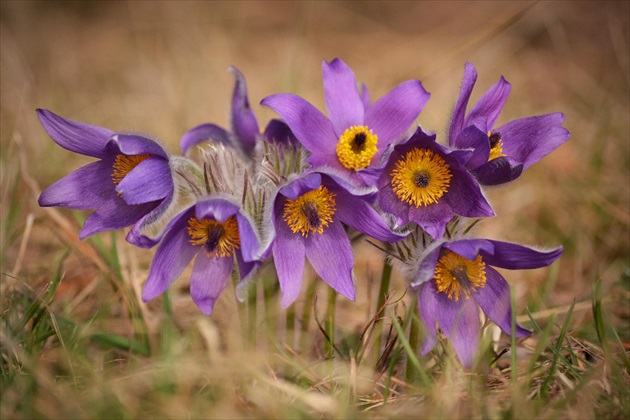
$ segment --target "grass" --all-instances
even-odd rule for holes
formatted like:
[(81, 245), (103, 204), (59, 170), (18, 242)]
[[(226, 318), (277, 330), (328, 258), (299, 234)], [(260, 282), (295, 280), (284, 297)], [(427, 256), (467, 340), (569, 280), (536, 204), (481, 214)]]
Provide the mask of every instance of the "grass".
[[(627, 418), (630, 414), (630, 240), (628, 230), (630, 148), (628, 92), (628, 5), (624, 3), (401, 3), (387, 9), (378, 3), (268, 3), (190, 3), (178, 8), (168, 3), (56, 3), (1, 3), (0, 216), (1, 307), (0, 318), (0, 418), (280, 418), (401, 418)], [(496, 327), (486, 324), (475, 368), (463, 370), (443, 336), (430, 354), (420, 356), (423, 334), (413, 294), (383, 259), (383, 253), (361, 239), (355, 244), (357, 301), (353, 303), (333, 294), (307, 269), (301, 298), (287, 311), (279, 311), (277, 283), (270, 268), (244, 304), (237, 304), (233, 287), (227, 287), (211, 317), (202, 316), (190, 299), (184, 275), (164, 296), (146, 304), (139, 299), (153, 252), (134, 248), (124, 241), (124, 233), (105, 233), (80, 242), (77, 235), (86, 213), (36, 206), (41, 189), (87, 161), (55, 146), (40, 127), (32, 110), (47, 107), (67, 117), (115, 129), (151, 131), (175, 154), (178, 139), (185, 130), (207, 120), (225, 125), (232, 80), (225, 70), (233, 63), (246, 75), (253, 104), (269, 93), (291, 89), (322, 108), (319, 60), (338, 56), (348, 61), (376, 99), (402, 80), (419, 77), (432, 96), (419, 121), (443, 135), (458, 90), (464, 61), (471, 60), (480, 71), (477, 96), (503, 73), (512, 84), (512, 94), (499, 122), (526, 115), (563, 111), (572, 139), (509, 186), (487, 191), (498, 217), (477, 224), (472, 233), (522, 243), (566, 247), (563, 257), (549, 269), (507, 273), (518, 322), (535, 333), (523, 341), (496, 334)], [(274, 116), (268, 110), (254, 107), (262, 122)]]

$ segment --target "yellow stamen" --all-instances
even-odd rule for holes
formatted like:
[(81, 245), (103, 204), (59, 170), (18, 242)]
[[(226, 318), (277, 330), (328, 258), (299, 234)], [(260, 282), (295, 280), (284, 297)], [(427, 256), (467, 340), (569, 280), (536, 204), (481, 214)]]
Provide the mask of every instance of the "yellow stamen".
[(396, 195), (403, 201), (409, 204), (417, 207), (424, 206), (437, 202), (448, 190), (452, 176), (449, 166), (441, 156), (428, 149), (420, 149), (416, 148), (406, 153), (406, 155), (395, 164), (395, 168), (391, 173), (391, 184)]
[(346, 168), (356, 170), (368, 167), (372, 159), (377, 152), (376, 145), (378, 141), (378, 136), (373, 133), (367, 126), (352, 126), (344, 131), (337, 144), (336, 151), (340, 163)]
[(442, 292), (447, 294), (449, 299), (453, 299), (457, 302), (462, 292), (465, 294), (466, 299), (470, 299), (470, 293), (479, 288), (485, 287), (486, 279), (485, 264), (482, 260), (482, 256), (478, 255), (475, 260), (469, 260), (451, 251), (446, 251), (440, 258), (436, 266), (434, 276), (438, 292)]
[(114, 185), (119, 185), (123, 178), (140, 163), (151, 156), (150, 154), (128, 155), (118, 154), (115, 159), (113, 166), (113, 172), (111, 175)]
[(300, 232), (304, 237), (308, 237), (309, 233), (317, 233), (322, 234), (324, 229), (332, 222), (332, 217), (336, 211), (335, 207), (336, 203), (334, 198), (335, 194), (329, 192), (326, 187), (320, 186), (318, 189), (310, 191), (302, 195), (295, 200), (288, 200), (285, 204), (283, 218), (287, 223), (293, 233)]
[(488, 137), (490, 141), (490, 145), (491, 147), (488, 162), (499, 157), (506, 156), (503, 152), (503, 142), (501, 136), (499, 132), (492, 133), (488, 131)]
[(212, 258), (221, 257), (230, 257), (236, 249), (239, 249), (240, 241), (236, 216), (232, 216), (222, 223), (215, 220), (207, 219), (199, 220), (193, 216), (188, 221), (188, 226), (187, 230), (190, 237), (189, 241), (192, 245), (199, 246), (204, 246), (204, 250), (207, 256)]

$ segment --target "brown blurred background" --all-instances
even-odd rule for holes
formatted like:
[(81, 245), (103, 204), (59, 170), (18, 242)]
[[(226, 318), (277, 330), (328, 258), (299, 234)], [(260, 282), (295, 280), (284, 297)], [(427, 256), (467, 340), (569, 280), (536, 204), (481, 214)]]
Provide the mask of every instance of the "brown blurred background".
[[(629, 113), (628, 2), (189, 2), (39, 2), (3, 1), (0, 6), (1, 50), (1, 143), (3, 273), (14, 271), (30, 212), (35, 222), (17, 273), (28, 278), (45, 278), (48, 260), (62, 247), (48, 214), (37, 206), (35, 191), (24, 182), (30, 176), (43, 188), (91, 159), (62, 150), (49, 138), (36, 120), (35, 107), (47, 108), (67, 118), (116, 130), (144, 133), (162, 141), (170, 152), (179, 153), (178, 140), (188, 128), (210, 121), (226, 127), (233, 79), (226, 69), (234, 64), (247, 78), (250, 98), (262, 126), (274, 113), (256, 105), (266, 95), (286, 91), (301, 95), (323, 110), (321, 61), (340, 57), (349, 64), (376, 100), (399, 82), (412, 78), (420, 79), (432, 97), (419, 118), (420, 125), (443, 136), (459, 89), (465, 61), (471, 61), (480, 72), (473, 101), (503, 74), (512, 84), (512, 93), (498, 123), (520, 117), (562, 110), (572, 139), (511, 185), (488, 192), (498, 216), (481, 224), (478, 234), (534, 245), (548, 246), (565, 245), (566, 252), (550, 282), (548, 270), (510, 274), (520, 297), (527, 296), (544, 307), (588, 300), (594, 279), (603, 278), (605, 291), (613, 290), (628, 275), (629, 229)], [(126, 249), (140, 261), (140, 275), (145, 275), (152, 252)], [(362, 244), (357, 250), (358, 271), (371, 264), (364, 256), (372, 248)], [(89, 268), (89, 263), (74, 262), (75, 275)], [(368, 305), (360, 293), (357, 304)], [(373, 268), (380, 273), (380, 261)], [(26, 162), (19, 163), (20, 151)]]

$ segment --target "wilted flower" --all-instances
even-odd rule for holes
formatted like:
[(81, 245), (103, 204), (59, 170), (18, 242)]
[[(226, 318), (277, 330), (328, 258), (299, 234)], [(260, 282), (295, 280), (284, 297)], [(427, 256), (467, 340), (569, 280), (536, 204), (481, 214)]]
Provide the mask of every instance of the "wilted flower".
[(226, 196), (215, 196), (199, 201), (192, 207), (181, 213), (171, 222), (170, 227), (156, 251), (142, 296), (144, 301), (148, 301), (163, 293), (180, 275), (196, 255), (190, 282), (190, 292), (193, 300), (205, 315), (211, 314), (214, 304), (229, 281), (235, 258), (238, 264), (241, 279), (247, 277), (258, 264), (261, 257), (260, 243), (254, 227), (255, 225), (232, 197)]
[(329, 119), (307, 101), (293, 94), (276, 94), (265, 98), (261, 103), (273, 109), (284, 119), (302, 145), (312, 154), (308, 160), (315, 168), (326, 166), (342, 171), (358, 185), (364, 185), (365, 181), (359, 175), (360, 171), (377, 163), (388, 146), (401, 140), (413, 124), (430, 96), (424, 89), (420, 81), (412, 80), (401, 83), (386, 95), (371, 105), (366, 88), (360, 95), (353, 71), (340, 59), (334, 59), (331, 63), (323, 62), (322, 66), (325, 101)]
[(555, 113), (523, 118), (511, 121), (496, 129), (494, 127), (500, 113), (510, 93), (510, 85), (503, 77), (487, 91), (466, 116), (466, 108), (477, 77), (476, 69), (470, 62), (466, 64), (460, 95), (455, 107), (449, 131), (449, 143), (451, 147), (461, 149), (472, 149), (476, 152), (466, 165), (482, 185), (496, 185), (511, 181), (519, 177), (522, 171), (528, 168), (565, 142), (569, 139), (569, 133), (562, 125), (564, 121), (564, 113)]
[(464, 168), (462, 164), (471, 154), (467, 151), (450, 151), (435, 142), (435, 135), (428, 135), (418, 128), (414, 135), (407, 141), (394, 147), (382, 172), (378, 181), (378, 203), (383, 210), (396, 216), (399, 224), (414, 222), (436, 240), (443, 236), (446, 225), (455, 214), (467, 217), (485, 217), (494, 215), (491, 207), (483, 195), (477, 182)]
[(354, 262), (351, 244), (341, 222), (359, 231), (377, 239), (390, 242), (400, 240), (404, 236), (393, 233), (377, 212), (373, 209), (360, 197), (353, 195), (357, 191), (348, 191), (349, 184), (328, 174), (311, 172), (293, 180), (280, 188), (274, 201), (273, 218), (276, 235), (271, 247), (282, 293), (281, 306), (287, 308), (297, 297), (301, 289), (305, 255), (319, 276), (334, 289), (351, 300), (355, 299), (355, 289), (352, 278)]
[[(98, 158), (99, 160), (82, 167), (56, 182), (43, 191), (38, 201), (41, 207), (56, 206), (85, 210), (92, 209), (96, 210), (86, 219), (79, 236), (81, 238), (103, 231), (127, 227), (141, 222), (145, 218), (149, 218), (166, 206), (173, 194), (173, 180), (169, 163), (169, 157), (165, 150), (153, 140), (137, 135), (117, 134), (110, 130), (65, 119), (47, 110), (38, 109), (37, 113), (43, 127), (55, 142), (64, 148), (77, 153)], [(134, 241), (129, 235), (127, 240)]]
[(420, 260), (412, 284), (419, 287), (418, 304), (421, 318), (426, 328), (426, 337), (422, 352), (423, 355), (432, 350), (436, 343), (436, 321), (452, 344), (458, 357), (464, 366), (471, 367), (475, 358), (479, 340), (480, 323), (477, 305), (481, 308), (488, 318), (495, 323), (507, 334), (515, 333), (518, 338), (530, 335), (529, 331), (516, 324), (516, 331), (512, 331), (511, 307), (509, 286), (501, 274), (492, 267), (508, 269), (531, 269), (550, 265), (562, 254), (562, 247), (548, 252), (537, 251), (527, 247), (511, 243), (482, 239), (462, 239), (439, 243), (428, 250)]

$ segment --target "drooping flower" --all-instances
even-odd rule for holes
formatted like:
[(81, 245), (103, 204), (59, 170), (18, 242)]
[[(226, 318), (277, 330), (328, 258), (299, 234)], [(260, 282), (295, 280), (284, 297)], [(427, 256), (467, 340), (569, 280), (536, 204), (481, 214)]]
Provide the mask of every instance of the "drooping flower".
[(435, 142), (436, 135), (428, 135), (419, 128), (408, 141), (394, 147), (382, 172), (378, 181), (378, 203), (383, 210), (396, 216), (398, 223), (403, 225), (413, 221), (436, 240), (443, 236), (446, 225), (455, 214), (467, 217), (486, 217), (494, 215), (491, 207), (483, 195), (478, 184), (462, 165), (471, 153), (467, 151), (449, 151), (444, 147)]
[[(73, 152), (100, 159), (82, 167), (54, 183), (42, 192), (39, 198), (39, 205), (43, 207), (56, 206), (85, 210), (96, 210), (86, 219), (79, 236), (83, 238), (98, 232), (117, 229), (141, 223), (145, 219), (152, 218), (167, 206), (173, 195), (173, 179), (169, 163), (169, 155), (156, 141), (137, 135), (119, 134), (107, 129), (65, 119), (48, 110), (38, 109), (37, 113), (42, 126), (54, 141), (62, 147)], [(134, 239), (133, 235), (128, 235), (128, 240), (133, 243)]]
[(449, 143), (451, 147), (461, 149), (472, 149), (476, 152), (466, 165), (482, 185), (496, 185), (509, 182), (519, 177), (522, 172), (554, 150), (569, 139), (570, 134), (562, 125), (564, 121), (564, 113), (554, 113), (517, 119), (495, 128), (496, 121), (509, 95), (511, 86), (503, 77), (485, 93), (466, 115), (466, 110), (471, 93), (477, 78), (476, 68), (470, 63), (466, 63), (460, 95), (455, 107), (449, 131)]
[(236, 80), (232, 98), (230, 124), (230, 132), (212, 123), (202, 124), (186, 132), (180, 142), (182, 153), (186, 154), (189, 149), (202, 142), (210, 140), (239, 150), (244, 156), (251, 157), (256, 146), (257, 139), (263, 138), (271, 142), (291, 143), (296, 141), (287, 124), (280, 120), (274, 119), (270, 121), (263, 134), (261, 134), (257, 120), (249, 102), (245, 78), (239, 70), (234, 67), (230, 67), (230, 71), (235, 75)]
[(230, 278), (235, 257), (238, 265), (241, 279), (246, 278), (257, 266), (261, 257), (260, 242), (255, 230), (254, 224), (233, 197), (218, 195), (199, 201), (193, 206), (179, 214), (170, 224), (170, 228), (165, 235), (157, 250), (152, 263), (148, 279), (144, 287), (142, 298), (146, 302), (160, 295), (177, 279), (196, 256), (190, 281), (190, 292), (193, 300), (205, 315), (211, 314), (214, 305)]
[(336, 291), (354, 301), (355, 289), (352, 278), (354, 262), (351, 244), (341, 222), (359, 231), (380, 240), (391, 242), (401, 240), (403, 236), (392, 232), (380, 215), (359, 196), (355, 190), (349, 191), (350, 184), (330, 174), (309, 172), (289, 182), (280, 188), (274, 200), (273, 219), (276, 235), (271, 247), (282, 294), (281, 304), (284, 309), (294, 302), (301, 289), (305, 255), (319, 276)]
[(366, 185), (365, 180), (360, 175), (362, 170), (378, 163), (381, 156), (388, 146), (402, 140), (420, 113), (430, 95), (423, 87), (420, 81), (412, 80), (401, 83), (386, 95), (371, 105), (367, 90), (363, 87), (363, 93), (359, 92), (353, 71), (340, 58), (328, 63), (324, 61), (322, 65), (324, 93), (328, 118), (307, 101), (293, 94), (277, 94), (264, 98), (261, 104), (268, 106), (281, 116), (304, 147), (312, 154), (308, 160), (315, 168), (326, 166), (342, 171), (357, 185)]
[(471, 367), (474, 361), (479, 344), (480, 323), (478, 309), (478, 305), (489, 319), (495, 323), (507, 334), (515, 334), (519, 339), (532, 333), (516, 324), (516, 331), (512, 331), (511, 307), (509, 285), (500, 273), (492, 267), (508, 269), (529, 269), (547, 266), (554, 262), (562, 253), (562, 247), (546, 252), (537, 251), (527, 247), (511, 243), (484, 239), (461, 239), (437, 243), (426, 251), (420, 260), (411, 285), (419, 288), (418, 305), (421, 318), (425, 326), (426, 336), (422, 352), (424, 356), (436, 346), (437, 335), (436, 322), (451, 342), (458, 357), (464, 366)]

